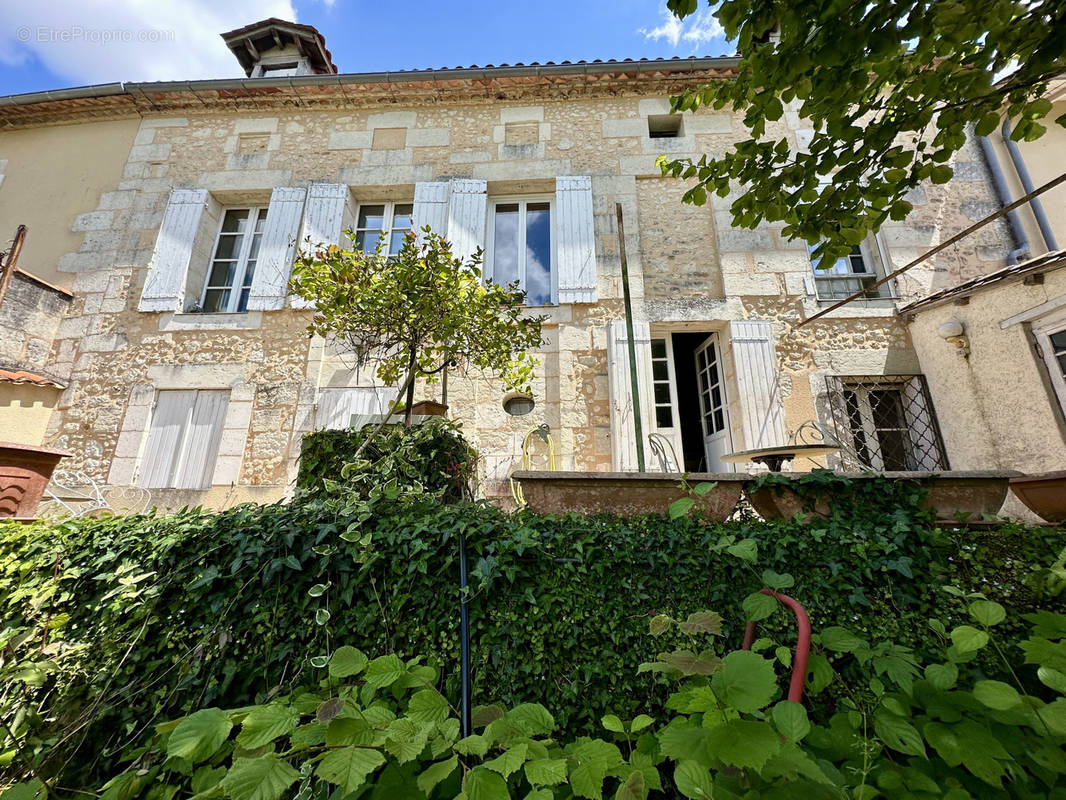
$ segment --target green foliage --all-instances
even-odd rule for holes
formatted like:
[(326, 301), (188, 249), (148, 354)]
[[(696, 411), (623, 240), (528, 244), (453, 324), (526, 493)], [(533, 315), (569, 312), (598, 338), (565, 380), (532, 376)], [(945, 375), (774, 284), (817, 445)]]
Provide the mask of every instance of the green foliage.
[[(712, 193), (726, 198), (739, 182), (743, 188), (730, 205), (734, 227), (753, 228), (763, 222), (784, 222), (783, 235), (817, 244), (822, 266), (828, 266), (888, 220), (903, 220), (912, 209), (906, 193), (924, 181), (943, 185), (954, 175), (949, 161), (967, 142), (967, 126), (975, 126), (978, 136), (993, 132), (1003, 114), (1013, 120), (1013, 139), (1031, 141), (1043, 134), (1052, 103), (1046, 96), (1049, 80), (1061, 73), (1066, 49), (1063, 7), (1058, 0), (997, 0), (975, 3), (958, 0), (908, 0), (873, 3), (862, 0), (801, 0), (789, 3), (760, 0), (727, 0), (710, 3), (728, 38), (736, 41), (740, 59), (737, 77), (698, 87), (672, 99), (675, 110), (729, 109), (741, 115), (751, 135), (720, 156), (659, 160), (664, 173), (694, 181), (683, 199), (701, 206)], [(788, 109), (798, 111), (802, 127), (814, 130), (808, 149), (800, 153), (780, 122)], [(698, 0), (668, 0), (667, 6), (680, 17), (697, 12)], [(1066, 125), (1066, 114), (1054, 121)]]
[[(896, 645), (883, 643), (870, 650), (858, 636), (840, 636), (861, 685), (846, 687), (831, 714), (813, 724), (803, 704), (778, 700), (780, 679), (773, 660), (747, 650), (727, 653), (712, 676), (685, 677), (666, 703), (678, 713), (659, 724), (645, 714), (625, 724), (615, 715), (604, 716), (603, 725), (618, 741), (557, 733), (556, 721), (542, 705), (479, 709), (476, 734), (461, 740), (456, 710), (434, 687), (438, 675), (415, 658), (404, 662), (390, 655), (387, 676), (372, 678), (373, 661), (349, 645), (336, 650), (318, 681), (264, 704), (227, 711), (204, 709), (176, 723), (158, 725), (145, 743), (128, 750), (123, 771), (104, 784), (103, 795), (128, 800), (192, 795), (240, 800), (279, 800), (295, 785), (297, 798), (340, 796), (451, 798), (499, 800), (516, 797), (644, 800), (649, 797), (734, 798), (1057, 797), (1066, 796), (1066, 697), (1059, 689), (1031, 694), (1004, 682), (979, 680), (970, 688), (947, 690), (915, 675), (890, 675), (882, 683), (873, 653)], [(1040, 611), (1027, 639), (1007, 653), (1008, 642), (995, 643), (1006, 672), (1033, 670), (1018, 660), (1051, 630), (1057, 644), (1066, 636), (1066, 616)], [(978, 598), (970, 607), (972, 617), (996, 635), (979, 604), (991, 602)], [(14, 789), (16, 800), (33, 800), (41, 785), (30, 783)], [(959, 663), (967, 658), (949, 647), (938, 656)], [(693, 637), (716, 634), (688, 629)]]
[(361, 362), (373, 361), (376, 376), (386, 385), (403, 384), (398, 398), (410, 393), (417, 378), (433, 381), (441, 370), (450, 366), (469, 367), (499, 376), (507, 387), (527, 392), (536, 362), (527, 352), (541, 345), (541, 318), (527, 315), (523, 307), (524, 293), (514, 285), (503, 287), (481, 280), (479, 251), (468, 261), (453, 256), (449, 242), (426, 228), (420, 240), (409, 232), (399, 253), (389, 256), (382, 248), (389, 237), (382, 237), (376, 252), (310, 245), (295, 261), (289, 289), (296, 295), (314, 303), (315, 314), (307, 331), (339, 344)]
[(399, 425), (391, 425), (383, 429), (357, 460), (353, 456), (370, 434), (369, 429), (321, 430), (308, 434), (303, 439), (296, 485), (298, 491), (307, 496), (330, 496), (344, 491), (365, 494), (374, 487), (391, 487), (389, 491), (402, 490), (438, 494), (445, 499), (453, 501), (469, 496), (469, 483), (473, 478), (477, 454), (463, 438), (460, 424), (443, 418), (432, 418), (409, 428)]
[[(864, 649), (879, 681), (925, 682), (946, 688), (998, 680), (1028, 696), (1066, 683), (1066, 632), (1054, 612), (1065, 610), (1062, 596), (1040, 600), (1046, 570), (1066, 545), (1061, 529), (939, 530), (928, 526), (926, 514), (904, 506), (889, 513), (861, 508), (808, 522), (707, 524), (691, 519), (508, 515), (479, 503), (442, 504), (432, 495), (375, 489), (291, 505), (243, 506), (213, 515), (196, 510), (165, 517), (75, 519), (57, 525), (0, 523), (0, 718), (12, 733), (0, 732), (0, 769), (8, 778), (30, 778), (31, 770), (64, 786), (96, 786), (153, 725), (199, 711), (267, 705), (314, 683), (323, 669), (336, 684), (357, 675), (377, 692), (409, 680), (418, 725), (441, 719), (442, 705), (416, 691), (433, 687), (454, 705), (458, 697), (458, 534), (468, 537), (474, 697), (478, 703), (501, 703), (537, 731), (560, 725), (570, 739), (604, 734), (603, 715), (614, 714), (634, 743), (647, 733), (641, 714), (663, 718), (673, 676), (708, 677), (746, 709), (762, 700), (755, 687), (717, 676), (720, 656), (704, 645), (707, 635), (738, 643), (748, 612), (761, 618), (755, 652), (785, 669), (794, 639), (789, 615), (749, 599), (766, 584), (802, 599), (824, 641), (810, 663), (809, 686), (828, 687), (809, 702), (810, 720), (824, 722), (841, 701), (844, 685), (861, 685), (852, 648)], [(1031, 622), (1040, 633), (1026, 641), (1020, 688), (990, 645), (964, 652), (955, 647), (950, 631), (966, 625), (1002, 644), (1024, 640)], [(244, 750), (288, 724), (283, 704), (248, 717), (249, 731), (230, 731)], [(418, 742), (417, 730), (395, 728), (389, 758), (406, 757)], [(323, 726), (301, 732), (311, 745), (341, 708), (315, 705)], [(461, 759), (488, 753), (486, 741), (473, 737), (455, 745)], [(532, 769), (537, 787), (546, 789), (558, 769), (542, 759)], [(488, 707), (481, 717), (502, 738), (511, 724)], [(412, 762), (382, 768), (382, 775), (402, 783)], [(693, 694), (683, 708), (707, 710), (707, 698)], [(985, 685), (982, 694), (1002, 704), (1000, 689)], [(382, 655), (365, 664), (351, 648)], [(657, 780), (650, 771), (641, 778), (647, 791)], [(944, 646), (963, 657), (944, 659)], [(660, 636), (646, 636), (649, 619)], [(663, 665), (637, 673), (641, 663)], [(279, 766), (266, 779), (286, 776)]]

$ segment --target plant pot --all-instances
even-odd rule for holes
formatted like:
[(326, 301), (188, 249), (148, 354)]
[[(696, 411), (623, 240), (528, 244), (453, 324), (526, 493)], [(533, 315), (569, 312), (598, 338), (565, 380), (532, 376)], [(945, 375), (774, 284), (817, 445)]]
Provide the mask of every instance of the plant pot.
[[(512, 477), (520, 483), (528, 507), (540, 513), (608, 513), (626, 517), (640, 514), (666, 513), (673, 501), (690, 495), (682, 488), (682, 474), (614, 472), (516, 471)], [(748, 476), (734, 473), (691, 473), (685, 476), (690, 488), (702, 482), (713, 482), (717, 485), (703, 496), (696, 498), (695, 508), (714, 521), (724, 521), (733, 513)]]
[[(448, 406), (444, 404), (434, 401), (424, 400), (412, 404), (411, 409), (412, 416), (438, 416), (443, 417), (447, 415)], [(403, 414), (402, 410), (399, 414)]]
[[(928, 493), (920, 507), (936, 509), (938, 521), (958, 521), (959, 515), (966, 514), (970, 520), (978, 521), (985, 515), (995, 515), (1000, 509), (1006, 496), (1010, 480), (1019, 474), (1011, 471), (945, 471), (940, 473), (907, 471), (875, 473), (841, 473), (839, 477), (854, 480), (867, 480), (879, 477), (901, 480), (917, 480), (928, 488)], [(755, 510), (766, 519), (777, 518), (791, 519), (798, 513), (805, 518), (829, 516), (833, 498), (828, 493), (815, 498), (813, 512), (804, 508), (804, 501), (796, 492), (786, 486), (774, 486), (748, 492), (748, 497)], [(795, 473), (798, 478), (803, 473)]]
[(1048, 522), (1066, 522), (1066, 471), (1055, 471), (1015, 477), (1010, 479), (1010, 489), (1028, 508)]
[(28, 519), (33, 517), (54, 470), (61, 459), (70, 455), (64, 451), (11, 443), (0, 443), (0, 518)]

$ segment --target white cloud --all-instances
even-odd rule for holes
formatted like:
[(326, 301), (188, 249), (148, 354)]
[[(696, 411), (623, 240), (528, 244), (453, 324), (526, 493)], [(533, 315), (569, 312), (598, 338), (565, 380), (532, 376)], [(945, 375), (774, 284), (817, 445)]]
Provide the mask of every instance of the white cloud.
[(295, 21), (295, 10), (290, 0), (175, 0), (51, 0), (32, 2), (25, 0), (0, 0), (0, 62), (14, 67), (25, 62), (31, 53), (50, 71), (76, 85), (121, 81), (158, 81), (234, 77), (244, 73), (218, 34), (270, 17)]
[(675, 48), (683, 42), (692, 45), (693, 50), (715, 39), (724, 39), (724, 30), (709, 9), (702, 11), (682, 21), (666, 9), (662, 9), (662, 23), (653, 29), (641, 28), (637, 31), (647, 40), (656, 41), (664, 40)]

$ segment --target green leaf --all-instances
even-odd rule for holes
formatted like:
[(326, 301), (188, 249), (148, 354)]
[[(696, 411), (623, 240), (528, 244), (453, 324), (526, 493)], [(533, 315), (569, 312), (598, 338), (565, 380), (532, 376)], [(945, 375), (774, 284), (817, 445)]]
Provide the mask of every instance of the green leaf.
[(745, 612), (747, 621), (759, 621), (770, 617), (776, 610), (778, 606), (778, 602), (774, 597), (757, 592), (755, 592), (745, 597), (742, 606)]
[(1039, 667), (1037, 673), (1038, 679), (1046, 686), (1062, 694), (1066, 694), (1066, 675), (1056, 670), (1046, 667)]
[(746, 539), (726, 548), (726, 552), (748, 563), (755, 563), (757, 559), (757, 545), (754, 539)]
[(682, 760), (677, 763), (674, 773), (674, 780), (678, 790), (686, 797), (696, 800), (710, 800), (713, 796), (713, 788), (711, 776), (707, 767), (695, 760)]
[(603, 781), (611, 768), (622, 762), (621, 753), (615, 745), (586, 737), (581, 737), (566, 748), (571, 763), (570, 778), (571, 789), (575, 795), (597, 800), (601, 800)]
[(462, 755), (474, 755), (482, 757), (488, 752), (489, 746), (488, 740), (483, 736), (479, 734), (475, 734), (459, 740), (453, 745), (453, 749), (458, 753)]
[(642, 714), (635, 717), (632, 721), (630, 727), (631, 732), (636, 733), (648, 727), (654, 722), (653, 718), (647, 715)]
[(951, 167), (944, 165), (938, 165), (933, 167), (930, 173), (930, 179), (933, 184), (944, 184), (950, 181), (953, 176), (953, 171)]
[(922, 738), (918, 731), (903, 718), (880, 707), (874, 714), (874, 729), (876, 734), (888, 747), (905, 754), (925, 757), (926, 753)]
[(544, 758), (529, 761), (524, 764), (525, 775), (530, 784), (534, 786), (550, 786), (562, 783), (567, 779), (567, 762), (563, 759)]
[(974, 132), (978, 136), (987, 136), (993, 132), (1000, 124), (1000, 115), (996, 112), (987, 112), (975, 126)]
[(316, 611), (316, 615), (315, 619), (317, 625), (325, 625), (329, 621), (330, 617), (330, 613), (327, 609), (321, 608)]
[(699, 611), (689, 615), (686, 621), (679, 623), (679, 628), (684, 634), (693, 635), (699, 633), (704, 633), (712, 635), (720, 635), (722, 631), (722, 616), (712, 611)]
[(532, 703), (526, 703), (513, 707), (506, 715), (507, 719), (524, 730), (529, 737), (548, 736), (555, 729), (555, 721), (551, 714), (540, 704)]
[(316, 584), (311, 587), (308, 591), (308, 595), (312, 597), (318, 597), (324, 594), (327, 589), (328, 589), (329, 585), (327, 582), (322, 584)]
[(505, 779), (498, 774), (482, 766), (478, 766), (467, 773), (463, 783), (463, 788), (468, 800), (510, 800), (510, 796)]
[(241, 730), (236, 739), (237, 744), (244, 749), (253, 750), (295, 730), (298, 722), (298, 715), (290, 706), (278, 703), (253, 707), (245, 717), (242, 724)]
[(645, 800), (646, 791), (645, 782), (645, 777), (642, 771), (638, 770), (634, 770), (624, 782), (619, 787), (615, 795), (615, 800)]
[(749, 651), (734, 651), (723, 658), (723, 667), (712, 679), (712, 686), (716, 695), (723, 700), (725, 704), (743, 713), (750, 713), (760, 710), (766, 706), (777, 691), (776, 678), (771, 661)]
[(365, 677), (367, 685), (376, 688), (388, 687), (397, 681), (405, 671), (404, 665), (397, 655), (391, 654), (373, 659), (366, 668)]
[(402, 764), (417, 758), (426, 745), (431, 726), (421, 725), (409, 718), (401, 717), (390, 722), (386, 732), (385, 749)]
[(722, 668), (722, 660), (709, 651), (703, 651), (698, 655), (688, 650), (680, 650), (660, 655), (663, 663), (687, 676), (696, 675), (713, 675)]
[(674, 501), (668, 508), (668, 515), (671, 520), (677, 519), (687, 514), (695, 504), (695, 500), (690, 497), (683, 497)]
[(702, 497), (708, 494), (718, 485), (717, 482), (708, 482), (704, 481), (697, 484), (692, 490), (695, 495)]
[(228, 736), (233, 726), (228, 714), (217, 708), (207, 708), (195, 712), (182, 720), (170, 734), (167, 744), (167, 756), (173, 758), (183, 758), (194, 764), (204, 761), (214, 754), (221, 746)]
[(419, 775), (416, 782), (419, 789), (427, 795), (431, 793), (434, 787), (441, 782), (446, 779), (454, 772), (458, 765), (458, 757), (454, 755), (451, 758), (445, 761), (434, 763)]
[(964, 745), (957, 732), (955, 726), (951, 726), (938, 722), (929, 722), (924, 726), (923, 731), (925, 738), (938, 754), (949, 766), (954, 767), (962, 763)]
[[(227, 773), (227, 769), (224, 767), (213, 768), (205, 765), (197, 769), (192, 777), (190, 785), (193, 793), (198, 794), (205, 792), (217, 785)], [(2, 797), (6, 800), (6, 796), (0, 795)]]
[(360, 673), (367, 665), (368, 659), (361, 651), (354, 647), (348, 646), (342, 646), (335, 651), (329, 662), (329, 676), (335, 678), (346, 678)]
[(387, 761), (385, 756), (377, 750), (361, 747), (346, 747), (330, 750), (318, 764), (315, 774), (324, 780), (341, 787), (345, 794), (355, 792), (365, 783), (368, 776)]
[(986, 646), (989, 640), (987, 633), (986, 633), (970, 626), (963, 625), (956, 628), (951, 632), (950, 637), (957, 650), (961, 653), (966, 653), (975, 652)]
[(831, 626), (822, 630), (819, 635), (822, 646), (827, 649), (839, 652), (853, 652), (867, 647), (866, 641), (852, 634), (844, 628), (837, 626)]
[(781, 747), (780, 735), (765, 722), (746, 720), (732, 720), (709, 730), (707, 741), (707, 746), (714, 755), (725, 763), (744, 768), (761, 769), (768, 759), (775, 755)]
[(785, 573), (779, 573), (768, 569), (763, 571), (762, 576), (762, 580), (767, 587), (777, 590), (788, 588), (793, 586), (795, 581), (792, 575)]
[(273, 753), (256, 758), (236, 758), (226, 776), (220, 782), (226, 796), (232, 800), (278, 800), (292, 784), (298, 780), (301, 775), (291, 766)]
[(606, 730), (618, 733), (625, 733), (625, 728), (621, 720), (616, 715), (608, 714), (601, 718), (601, 723)]
[(1013, 687), (1003, 682), (992, 680), (979, 681), (974, 685), (973, 692), (975, 698), (984, 705), (995, 710), (1008, 710), (1017, 706), (1021, 703), (1021, 696)]
[(433, 689), (426, 689), (417, 692), (410, 698), (407, 714), (414, 721), (424, 724), (435, 724), (440, 723), (447, 719), (450, 713), (450, 708), (447, 701), (440, 693)]
[(1006, 616), (1006, 612), (1002, 605), (993, 601), (979, 600), (970, 604), (969, 608), (969, 612), (972, 617), (981, 624), (986, 627), (991, 627), (1005, 620)]
[(948, 690), (956, 683), (958, 676), (958, 669), (954, 664), (948, 663), (943, 664), (931, 664), (925, 668), (925, 676), (936, 689), (943, 690)]
[(514, 746), (508, 749), (501, 755), (496, 758), (486, 762), (482, 765), (487, 768), (499, 773), (506, 778), (521, 768), (527, 757), (528, 753), (528, 744), (522, 743)]
[(790, 741), (800, 741), (810, 732), (811, 726), (804, 706), (800, 703), (785, 700), (779, 702), (773, 707), (772, 716), (774, 724), (780, 734)]
[(666, 632), (673, 624), (673, 619), (666, 615), (661, 614), (654, 617), (650, 620), (650, 632), (652, 636), (659, 636)]

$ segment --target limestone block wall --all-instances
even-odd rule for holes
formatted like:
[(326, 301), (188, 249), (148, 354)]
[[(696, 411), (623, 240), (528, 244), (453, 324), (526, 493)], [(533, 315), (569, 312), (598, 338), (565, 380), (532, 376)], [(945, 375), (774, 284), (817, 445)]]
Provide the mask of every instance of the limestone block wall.
[[(304, 331), (311, 312), (289, 308), (234, 314), (143, 313), (136, 310), (170, 192), (176, 188), (208, 190), (213, 215), (225, 206), (264, 201), (276, 187), (305, 187), (318, 180), (349, 185), (352, 204), (412, 200), (416, 182), (466, 178), (485, 180), (491, 196), (551, 195), (557, 176), (591, 175), (599, 301), (550, 307), (535, 385), (536, 410), (525, 418), (505, 415), (502, 387), (477, 376), (451, 376), (448, 402), (483, 455), (486, 492), (501, 493), (529, 426), (546, 422), (551, 428), (561, 468), (605, 470), (613, 466), (605, 326), (622, 315), (617, 207), (622, 209), (635, 316), (646, 323), (680, 327), (747, 319), (773, 320), (788, 424), (812, 417), (818, 376), (832, 370), (882, 371), (915, 365), (907, 335), (888, 307), (850, 309), (797, 333), (793, 323), (820, 307), (810, 291), (809, 267), (803, 247), (783, 241), (775, 229), (736, 232), (727, 225), (728, 198), (698, 209), (680, 204), (681, 185), (662, 178), (653, 163), (658, 153), (716, 152), (744, 134), (728, 114), (685, 115), (678, 139), (650, 138), (646, 117), (666, 112), (666, 97), (615, 96), (551, 97), (548, 91), (537, 104), (500, 103), (486, 97), (406, 108), (329, 108), (142, 119), (116, 184), (101, 181), (98, 199), (74, 224), (85, 234), (79, 247), (59, 259), (77, 297), (58, 331), (54, 365), (71, 379), (49, 427), (49, 441), (77, 453), (77, 466), (102, 481), (133, 482), (155, 391), (168, 388), (227, 388), (231, 391), (215, 483), (283, 489), (291, 479), (302, 433), (311, 429), (321, 388), (370, 385)], [(964, 224), (966, 202), (982, 202), (989, 195), (979, 179), (928, 195), (915, 213), (933, 241)], [(998, 239), (988, 250), (961, 254), (945, 271), (986, 271), (1002, 264)], [(214, 242), (211, 232), (194, 247), (190, 275), (203, 274)], [(893, 259), (905, 259), (908, 245), (901, 241), (887, 247)], [(420, 387), (421, 397), (436, 397), (440, 386)]]
[(52, 370), (53, 341), (64, 313), (71, 300), (70, 293), (46, 283), (27, 273), (19, 271), (13, 274), (0, 308), (0, 367), (26, 370), (49, 377), (57, 377)]

